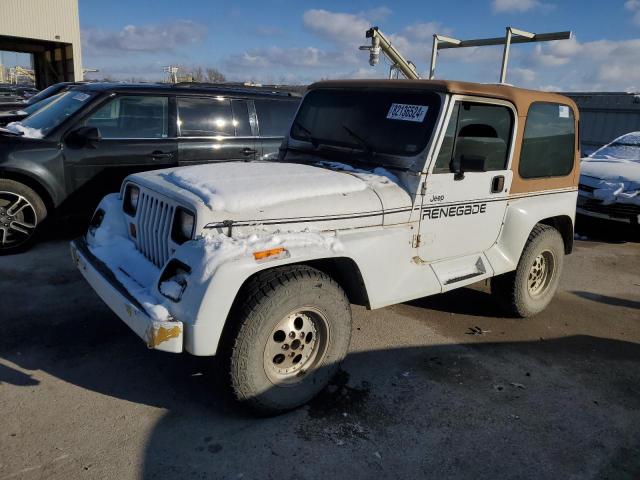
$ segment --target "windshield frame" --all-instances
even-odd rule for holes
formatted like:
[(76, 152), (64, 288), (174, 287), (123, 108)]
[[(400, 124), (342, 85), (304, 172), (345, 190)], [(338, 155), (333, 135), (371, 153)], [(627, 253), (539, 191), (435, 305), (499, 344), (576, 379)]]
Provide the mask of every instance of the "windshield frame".
[[(289, 131), (289, 140), (293, 148), (299, 151), (303, 150), (321, 155), (325, 152), (330, 153), (347, 153), (358, 156), (358, 163), (366, 162), (375, 165), (402, 168), (409, 168), (417, 157), (425, 156), (434, 137), (445, 100), (444, 95), (440, 92), (424, 89), (405, 89), (399, 90), (386, 87), (373, 87), (364, 89), (342, 88), (319, 88), (309, 91), (303, 99)], [(369, 151), (363, 147), (362, 143), (355, 140), (344, 142), (329, 138), (322, 138), (314, 132), (313, 138), (307, 133), (301, 133), (298, 125), (302, 125), (302, 130), (313, 131), (313, 128), (305, 124), (305, 119), (300, 117), (308, 97), (317, 93), (338, 92), (342, 94), (356, 93), (379, 94), (391, 95), (396, 94), (407, 97), (414, 95), (424, 96), (429, 109), (427, 118), (424, 123), (425, 133), (415, 151), (379, 149), (379, 145), (369, 143)], [(369, 136), (359, 130), (354, 131), (365, 140), (370, 140)], [(357, 129), (358, 125), (346, 125), (351, 129)], [(337, 124), (336, 129), (343, 129), (342, 124)], [(303, 148), (309, 144), (313, 148)]]

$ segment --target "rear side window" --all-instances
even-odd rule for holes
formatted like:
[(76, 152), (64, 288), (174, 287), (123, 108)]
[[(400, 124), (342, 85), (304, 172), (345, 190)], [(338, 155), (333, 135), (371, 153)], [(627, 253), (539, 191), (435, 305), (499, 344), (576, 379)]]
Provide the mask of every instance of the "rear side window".
[(254, 100), (259, 128), (260, 136), (276, 136), (280, 137), (285, 135), (290, 127), (297, 108), (297, 102), (291, 101), (265, 100)]
[(230, 100), (225, 98), (217, 97), (180, 97), (178, 100), (178, 123), (180, 136), (187, 137), (230, 136), (235, 136), (235, 131)]
[(519, 171), (520, 176), (524, 178), (536, 178), (560, 176), (568, 175), (573, 170), (575, 147), (575, 125), (573, 109), (567, 105), (537, 102), (532, 104), (529, 109), (520, 156)]
[(135, 96), (118, 96), (97, 110), (85, 121), (85, 125), (99, 128), (101, 137), (106, 139), (135, 138), (151, 139), (156, 138), (168, 138), (168, 97), (162, 97), (139, 95)]
[(513, 128), (513, 115), (511, 109), (505, 106), (466, 102), (460, 102), (455, 105), (446, 131), (444, 140), (434, 166), (433, 173), (451, 173), (451, 160), (465, 156), (477, 156), (485, 158), (485, 171), (504, 170), (507, 165), (509, 150)]

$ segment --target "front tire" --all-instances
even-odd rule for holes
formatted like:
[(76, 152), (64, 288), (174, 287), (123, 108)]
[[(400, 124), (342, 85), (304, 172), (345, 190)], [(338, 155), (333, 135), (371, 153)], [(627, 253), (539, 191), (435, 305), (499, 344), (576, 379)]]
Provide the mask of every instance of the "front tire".
[(227, 351), (229, 380), (234, 397), (258, 414), (267, 415), (281, 413), (303, 405), (323, 389), (338, 369), (348, 350), (351, 333), (351, 311), (349, 302), (342, 288), (331, 278), (322, 272), (306, 266), (297, 265), (278, 268), (257, 275), (249, 284), (233, 321), (233, 329), (228, 335)]
[(25, 250), (33, 243), (39, 226), (47, 216), (47, 210), (40, 196), (31, 188), (14, 180), (6, 179), (0, 179), (0, 255), (12, 254)]
[(515, 316), (528, 317), (535, 315), (545, 309), (555, 294), (563, 268), (564, 254), (564, 242), (559, 232), (552, 227), (546, 225), (538, 224), (533, 229), (526, 243), (516, 270), (493, 278), (491, 284), (491, 292), (503, 306), (507, 312)]

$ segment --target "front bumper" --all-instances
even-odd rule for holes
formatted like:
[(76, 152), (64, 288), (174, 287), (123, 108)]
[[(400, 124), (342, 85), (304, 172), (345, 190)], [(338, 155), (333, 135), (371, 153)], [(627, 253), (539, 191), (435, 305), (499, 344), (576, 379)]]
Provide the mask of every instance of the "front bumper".
[(604, 205), (602, 201), (595, 199), (592, 196), (578, 195), (576, 212), (580, 214), (592, 217), (635, 225), (640, 224), (640, 207), (635, 205), (616, 203)]
[(111, 270), (99, 259), (91, 253), (83, 237), (72, 241), (70, 246), (72, 259), (86, 280), (101, 298), (121, 320), (129, 326), (138, 336), (144, 340), (149, 348), (168, 352), (179, 353), (183, 351), (184, 335), (184, 327), (181, 321), (160, 321), (152, 319), (145, 311), (142, 305), (120, 284)]

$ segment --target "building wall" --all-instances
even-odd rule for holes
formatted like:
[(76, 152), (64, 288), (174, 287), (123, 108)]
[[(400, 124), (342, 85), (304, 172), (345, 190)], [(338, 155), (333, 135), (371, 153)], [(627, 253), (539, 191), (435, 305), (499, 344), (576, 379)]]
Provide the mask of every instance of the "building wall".
[(624, 134), (635, 131), (640, 131), (640, 93), (623, 93), (573, 92), (564, 94), (575, 100), (580, 112), (580, 132), (583, 157), (588, 155), (597, 149)]
[(78, 8), (78, 0), (0, 0), (0, 35), (57, 42), (70, 43), (73, 47), (75, 80), (82, 80), (81, 44)]

